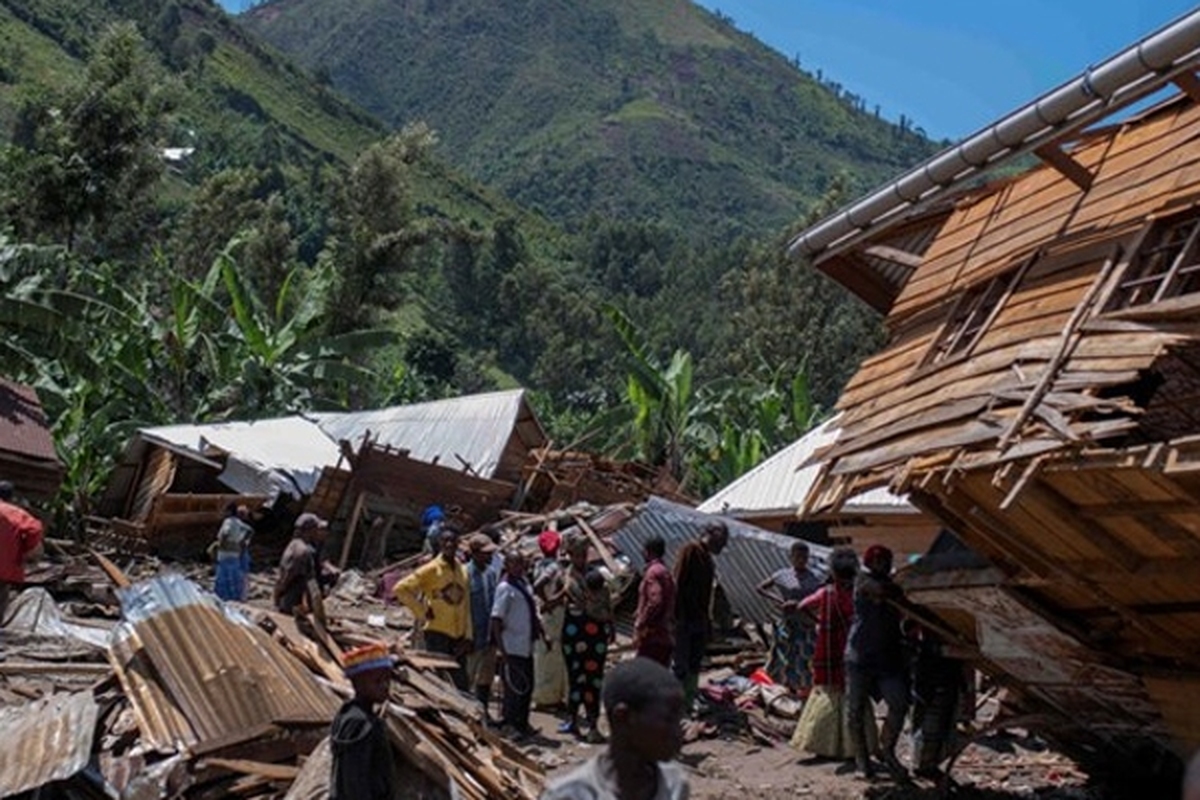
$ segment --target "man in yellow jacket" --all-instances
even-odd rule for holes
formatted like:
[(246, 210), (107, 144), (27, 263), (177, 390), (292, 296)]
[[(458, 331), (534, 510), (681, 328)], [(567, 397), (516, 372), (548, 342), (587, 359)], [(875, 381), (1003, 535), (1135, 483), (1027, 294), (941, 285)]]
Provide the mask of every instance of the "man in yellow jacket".
[(458, 559), (459, 531), (451, 526), (442, 527), (437, 544), (439, 555), (398, 582), (394, 589), (395, 598), (410, 609), (418, 622), (424, 621), (425, 648), (429, 651), (445, 655), (459, 663), (451, 676), (459, 690), (467, 690), (466, 657), (471, 647), (473, 633), (469, 600), (469, 586), (466, 566)]

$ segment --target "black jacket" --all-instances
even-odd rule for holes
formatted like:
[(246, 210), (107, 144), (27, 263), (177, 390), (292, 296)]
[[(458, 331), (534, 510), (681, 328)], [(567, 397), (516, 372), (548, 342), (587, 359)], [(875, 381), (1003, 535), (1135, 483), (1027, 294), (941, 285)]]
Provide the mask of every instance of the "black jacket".
[(330, 786), (330, 800), (392, 800), (395, 786), (394, 761), (383, 720), (366, 704), (356, 699), (345, 703), (334, 718), (331, 730), (332, 768)]

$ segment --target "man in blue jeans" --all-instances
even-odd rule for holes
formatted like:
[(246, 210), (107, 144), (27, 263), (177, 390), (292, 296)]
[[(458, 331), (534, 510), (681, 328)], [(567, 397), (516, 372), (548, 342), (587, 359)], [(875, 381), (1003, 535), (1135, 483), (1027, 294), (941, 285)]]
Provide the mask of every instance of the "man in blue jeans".
[(887, 769), (899, 778), (908, 775), (894, 753), (908, 707), (909, 688), (898, 602), (902, 597), (902, 590), (891, 578), (893, 555), (888, 548), (876, 545), (866, 549), (863, 560), (867, 572), (859, 576), (854, 591), (854, 616), (847, 641), (846, 656), (848, 719), (851, 737), (856, 749), (856, 770), (864, 777), (873, 777), (873, 771), (867, 746), (866, 724), (875, 724), (871, 703), (872, 697), (882, 697), (887, 707), (884, 728), (880, 737), (880, 757)]

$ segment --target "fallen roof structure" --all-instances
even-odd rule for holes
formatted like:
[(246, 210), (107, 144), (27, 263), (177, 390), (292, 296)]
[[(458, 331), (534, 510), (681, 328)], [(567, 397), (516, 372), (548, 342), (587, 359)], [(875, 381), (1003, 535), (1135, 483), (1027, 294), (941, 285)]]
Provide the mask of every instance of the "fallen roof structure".
[[(724, 522), (729, 532), (729, 541), (724, 551), (715, 559), (717, 579), (733, 610), (743, 621), (757, 623), (773, 622), (778, 616), (778, 610), (757, 592), (756, 588), (765, 578), (790, 565), (789, 552), (797, 539), (761, 529), (736, 519), (709, 514), (696, 509), (659, 498), (652, 498), (636, 510), (632, 519), (622, 525), (612, 536), (614, 544), (639, 572), (644, 571), (643, 544), (652, 536), (662, 536), (666, 545), (666, 563), (673, 564), (678, 552), (687, 542), (697, 539), (703, 528), (714, 521)], [(830, 548), (810, 544), (810, 563), (815, 572), (825, 573)]]
[(367, 436), (378, 445), (407, 452), (409, 457), (487, 479), (518, 482), (530, 451), (547, 445), (547, 437), (523, 389), (473, 395), (375, 410), (340, 413), (321, 413), (310, 415), (330, 437), (337, 441), (347, 441), (356, 449)]
[(839, 417), (835, 416), (819, 425), (698, 505), (698, 511), (729, 516), (767, 530), (831, 544), (849, 544), (861, 553), (872, 544), (884, 544), (897, 553), (901, 562), (908, 556), (923, 554), (938, 533), (941, 524), (886, 487), (872, 488), (851, 497), (836, 510), (812, 515), (801, 515), (800, 511), (820, 472), (820, 464), (810, 463), (816, 452), (830, 445), (837, 438)]
[[(351, 479), (344, 453), (368, 450), (403, 458), (404, 463), (424, 473), (450, 477), (441, 484), (453, 488), (455, 476), (506, 486), (508, 500), (533, 449), (546, 445), (545, 435), (522, 389), (360, 412), (312, 414), (254, 421), (162, 426), (138, 430), (114, 470), (93, 521), (93, 530), (134, 549), (175, 549), (188, 554), (201, 539), (203, 548), (219, 524), (225, 506), (231, 501), (274, 507), (281, 497), (294, 509), (305, 504), (329, 519), (340, 512)], [(437, 501), (452, 504), (456, 498), (442, 496)], [(379, 484), (378, 469), (369, 479)], [(490, 509), (497, 504), (490, 499), (484, 505)]]
[(65, 470), (56, 453), (50, 427), (35, 390), (31, 387), (0, 378), (0, 478), (13, 482), (18, 494), (36, 500), (49, 499), (57, 493)]
[[(986, 186), (964, 186), (966, 177), (929, 163), (916, 171), (937, 186), (909, 195), (907, 176), (796, 238), (794, 249), (887, 313), (887, 348), (864, 363), (841, 396), (842, 431), (833, 444), (814, 454), (822, 469), (804, 509), (809, 513), (831, 511), (864, 490), (887, 485), (942, 521), (993, 566), (985, 570), (954, 567), (912, 587), (978, 653), (982, 663), (1010, 686), (1015, 704), (1038, 715), (1037, 729), (1095, 768), (1142, 775), (1200, 747), (1200, 589), (1192, 574), (1200, 551), (1200, 413), (1200, 128), (1200, 11), (1196, 11), (987, 130), (994, 138), (988, 157), (971, 160), (978, 136), (957, 150), (973, 164), (991, 166), (1036, 144), (1044, 166)], [(1096, 122), (1131, 97), (1173, 82), (1183, 93), (1118, 124), (1081, 132), (1077, 122)], [(1014, 133), (1040, 113), (1046, 133)], [(1059, 100), (1091, 87), (1069, 113)]]

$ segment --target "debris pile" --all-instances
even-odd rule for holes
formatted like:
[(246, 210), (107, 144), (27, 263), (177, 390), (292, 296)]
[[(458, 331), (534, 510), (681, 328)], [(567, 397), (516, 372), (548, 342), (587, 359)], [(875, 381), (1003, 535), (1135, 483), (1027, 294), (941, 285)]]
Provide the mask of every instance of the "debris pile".
[[(365, 637), (351, 626), (332, 635), (313, 618), (297, 619), (249, 607), (222, 603), (179, 574), (167, 574), (120, 588), (121, 618), (109, 631), (66, 620), (45, 591), (31, 589), (18, 597), (12, 623), (6, 628), (0, 670), (0, 738), (19, 745), (0, 752), (0, 798), (48, 785), (69, 797), (282, 798), (303, 774), (303, 792), (328, 782), (328, 761), (322, 770), (312, 761), (342, 700), (352, 693), (338, 663), (340, 634), (352, 642)], [(482, 727), (481, 707), (435, 675), (439, 659), (406, 650), (385, 713), (391, 740), (412, 780), (428, 787), (420, 796), (477, 798), (500, 797), (534, 800), (544, 783), (538, 765)]]

